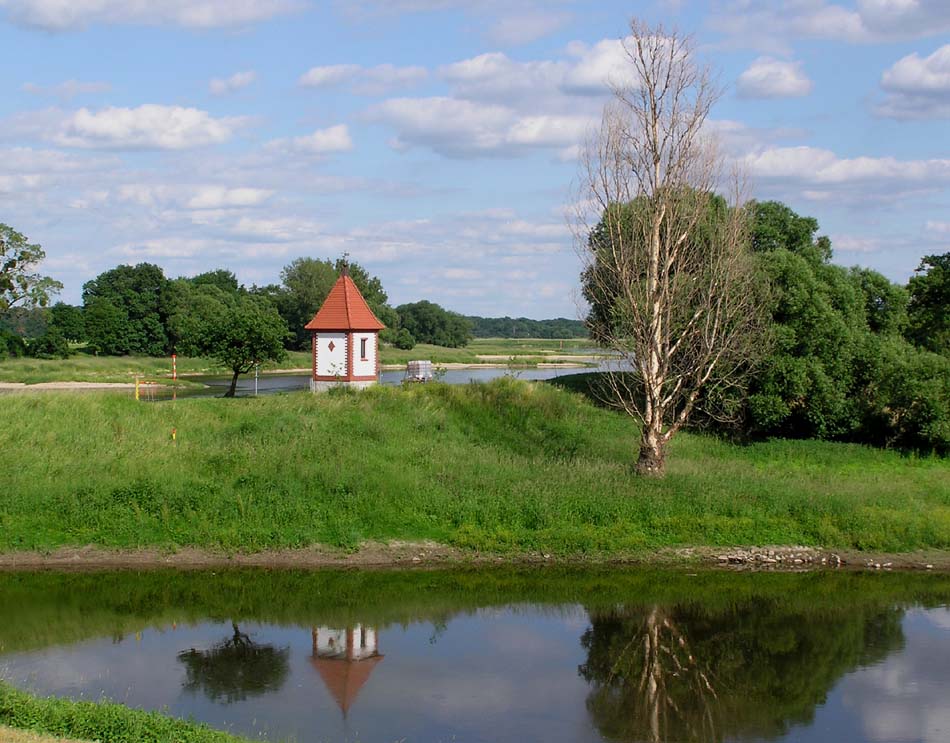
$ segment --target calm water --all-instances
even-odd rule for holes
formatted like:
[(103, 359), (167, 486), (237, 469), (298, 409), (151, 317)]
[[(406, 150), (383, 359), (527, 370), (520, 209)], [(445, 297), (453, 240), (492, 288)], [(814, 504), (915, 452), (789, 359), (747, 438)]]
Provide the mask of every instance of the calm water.
[(303, 741), (917, 741), (950, 742), (950, 575), (780, 574), (652, 572), (305, 572), (243, 571), (210, 573), (0, 574), (0, 676), (39, 693), (98, 698), (102, 694), (136, 707), (161, 708), (251, 736)]
[[(607, 369), (605, 365), (601, 367), (553, 368), (528, 368), (522, 369), (492, 368), (455, 369), (447, 370), (440, 376), (441, 381), (450, 384), (465, 384), (471, 382), (483, 382), (509, 375), (526, 380), (546, 380), (570, 374), (582, 373)], [(310, 374), (264, 374), (258, 378), (258, 394), (264, 394), (304, 390), (309, 389)], [(230, 377), (220, 376), (189, 377), (189, 381), (195, 381), (208, 385), (208, 389), (179, 392), (180, 396), (210, 396), (223, 394), (230, 384)], [(380, 372), (380, 384), (400, 385), (405, 380), (405, 370)], [(254, 375), (242, 375), (238, 380), (237, 395), (253, 395), (255, 387)]]

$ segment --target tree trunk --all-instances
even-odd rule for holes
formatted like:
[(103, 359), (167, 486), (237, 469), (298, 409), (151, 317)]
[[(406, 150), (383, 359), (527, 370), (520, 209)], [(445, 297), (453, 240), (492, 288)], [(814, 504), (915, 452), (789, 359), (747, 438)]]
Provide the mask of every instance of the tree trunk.
[(638, 474), (656, 477), (662, 477), (665, 473), (665, 452), (661, 434), (649, 425), (645, 425), (642, 433), (636, 470)]
[(240, 371), (234, 371), (230, 386), (224, 397), (229, 397), (231, 398), (235, 397), (236, 391), (236, 387)]

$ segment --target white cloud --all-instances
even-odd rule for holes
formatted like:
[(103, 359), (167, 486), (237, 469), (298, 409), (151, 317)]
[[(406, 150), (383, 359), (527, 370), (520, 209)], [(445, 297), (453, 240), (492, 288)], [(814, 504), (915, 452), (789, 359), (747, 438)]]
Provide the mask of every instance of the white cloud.
[(426, 68), (418, 66), (395, 66), (391, 64), (383, 64), (368, 68), (351, 64), (334, 65), (313, 67), (299, 78), (298, 83), (301, 87), (318, 88), (331, 87), (349, 83), (353, 85), (354, 92), (366, 95), (379, 95), (391, 90), (415, 85), (425, 80), (429, 74)]
[(900, 119), (950, 118), (950, 43), (939, 48), (927, 57), (921, 57), (916, 52), (904, 57), (883, 73), (880, 84), (888, 95), (875, 110), (879, 115)]
[(96, 112), (83, 108), (68, 117), (53, 140), (59, 144), (72, 147), (114, 149), (181, 149), (221, 143), (230, 139), (235, 129), (243, 123), (241, 119), (229, 118), (214, 118), (207, 112), (199, 109), (151, 104), (146, 104), (134, 109), (110, 107)]
[(267, 200), (274, 193), (269, 190), (243, 187), (239, 188), (229, 188), (222, 186), (206, 186), (200, 188), (195, 195), (188, 200), (186, 206), (191, 209), (216, 209), (238, 207), (257, 206)]
[(51, 149), (38, 149), (27, 147), (14, 147), (0, 150), (0, 192), (9, 198), (24, 195), (28, 192), (48, 190), (63, 183), (76, 180), (91, 174), (98, 178), (104, 169), (115, 167), (117, 163), (110, 157), (100, 157), (78, 156)]
[(242, 89), (252, 84), (257, 78), (256, 72), (251, 70), (236, 73), (226, 78), (215, 78), (210, 81), (209, 86), (209, 91), (216, 96), (222, 96)]
[(359, 65), (345, 64), (313, 67), (301, 76), (298, 81), (300, 86), (317, 88), (338, 85), (351, 80), (362, 69)]
[(857, 0), (855, 7), (822, 0), (758, 0), (754, 3), (747, 0), (729, 0), (709, 16), (707, 26), (726, 35), (728, 46), (788, 52), (788, 38), (817, 38), (854, 43), (873, 43), (926, 37), (950, 31), (950, 4), (943, 0)]
[(174, 25), (190, 28), (208, 28), (241, 26), (265, 20), (300, 9), (304, 5), (297, 0), (162, 0), (158, 2), (151, 0), (0, 0), (0, 9), (5, 9), (8, 19), (20, 25), (51, 31), (61, 31), (79, 29), (95, 24)]
[(926, 223), (925, 228), (928, 233), (940, 237), (946, 236), (950, 238), (950, 222), (929, 220)]
[(625, 46), (628, 40), (604, 39), (591, 46), (578, 42), (571, 43), (568, 47), (568, 53), (573, 57), (574, 61), (563, 82), (563, 87), (570, 92), (586, 94), (601, 94), (607, 89), (615, 87), (627, 87), (635, 84), (632, 66), (628, 58)]
[(568, 24), (572, 18), (571, 13), (561, 12), (554, 12), (549, 9), (544, 9), (503, 16), (494, 23), (489, 33), (489, 37), (495, 42), (504, 45), (516, 45), (525, 44), (551, 34)]
[(532, 148), (543, 147), (569, 147), (577, 143), (593, 123), (592, 118), (581, 115), (551, 115), (521, 116), (509, 107), (444, 97), (388, 99), (369, 110), (370, 120), (385, 123), (395, 128), (399, 134), (392, 144), (398, 149), (414, 146), (425, 146), (449, 157), (468, 157), (480, 155), (509, 155)]
[(804, 72), (800, 62), (787, 62), (768, 57), (759, 57), (738, 77), (737, 87), (739, 95), (746, 98), (772, 98), (801, 97), (809, 94), (812, 89), (812, 82)]
[(273, 195), (273, 190), (248, 187), (231, 187), (214, 184), (166, 184), (126, 183), (116, 189), (116, 199), (121, 202), (134, 204), (151, 209), (163, 209), (176, 208), (190, 210), (218, 210), (259, 206)]
[(869, 157), (841, 158), (829, 150), (805, 146), (768, 148), (746, 156), (745, 163), (756, 181), (781, 198), (788, 198), (789, 190), (795, 190), (804, 198), (820, 201), (834, 201), (866, 205), (872, 201), (890, 204), (898, 199), (917, 194), (937, 191), (950, 185), (950, 159), (903, 160), (892, 157)]
[(338, 152), (350, 151), (354, 146), (347, 126), (342, 123), (328, 128), (317, 130), (310, 134), (296, 137), (273, 140), (267, 144), (267, 148), (273, 151), (281, 151), (299, 154), (320, 156)]
[(21, 87), (25, 91), (37, 95), (56, 97), (67, 101), (79, 95), (87, 95), (110, 92), (111, 84), (104, 82), (85, 82), (71, 79), (57, 84), (44, 86), (28, 82)]

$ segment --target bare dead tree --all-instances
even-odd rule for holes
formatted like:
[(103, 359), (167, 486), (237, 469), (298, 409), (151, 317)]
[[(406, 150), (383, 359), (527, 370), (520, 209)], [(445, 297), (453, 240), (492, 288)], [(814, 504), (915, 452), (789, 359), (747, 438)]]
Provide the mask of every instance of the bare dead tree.
[[(722, 398), (727, 389), (742, 385), (762, 327), (761, 292), (751, 260), (741, 174), (728, 171), (705, 121), (719, 93), (708, 68), (697, 64), (690, 38), (633, 21), (623, 46), (631, 73), (629, 85), (615, 86), (613, 100), (605, 108), (599, 132), (591, 138), (582, 160), (576, 234), (584, 265), (584, 294), (592, 308), (589, 320), (593, 337), (617, 352), (622, 362), (606, 381), (611, 401), (641, 422), (637, 471), (643, 474), (663, 475), (666, 446), (700, 403)], [(728, 186), (730, 201), (715, 194)], [(710, 415), (723, 415), (710, 407)]]

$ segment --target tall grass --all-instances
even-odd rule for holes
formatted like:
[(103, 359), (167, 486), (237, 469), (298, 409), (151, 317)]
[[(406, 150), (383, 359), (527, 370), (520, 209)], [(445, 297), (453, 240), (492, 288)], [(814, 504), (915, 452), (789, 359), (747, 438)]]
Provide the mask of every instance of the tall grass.
[(299, 547), (319, 543), (351, 548), (368, 539), (433, 539), (471, 549), (613, 555), (673, 545), (801, 544), (889, 551), (950, 547), (950, 466), (946, 461), (914, 459), (854, 445), (803, 441), (775, 441), (742, 447), (709, 437), (682, 434), (673, 441), (665, 480), (640, 479), (632, 474), (637, 432), (629, 418), (590, 405), (579, 394), (504, 378), (485, 385), (427, 385), (315, 396), (305, 393), (235, 400), (199, 399), (145, 405), (122, 396), (58, 394), (8, 397), (0, 401), (0, 549), (9, 551), (86, 544), (118, 547), (191, 545), (239, 550)]

